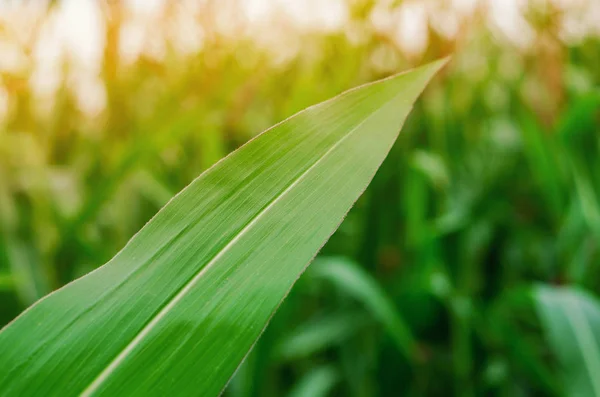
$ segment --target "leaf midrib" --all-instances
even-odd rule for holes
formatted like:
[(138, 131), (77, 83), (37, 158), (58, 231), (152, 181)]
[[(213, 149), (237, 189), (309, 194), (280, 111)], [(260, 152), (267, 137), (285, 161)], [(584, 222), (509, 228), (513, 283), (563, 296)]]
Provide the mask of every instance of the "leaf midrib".
[(88, 397), (98, 390), (99, 388), (127, 357), (144, 339), (154, 328), (170, 311), (176, 304), (182, 300), (185, 296), (211, 267), (238, 241), (273, 207), (308, 175), (323, 161), (356, 131), (370, 119), (398, 97), (400, 93), (382, 104), (377, 109), (362, 120), (345, 135), (341, 138), (310, 166), (288, 185), (282, 192), (277, 195), (261, 210), (222, 248), (187, 282), (178, 290), (175, 294), (149, 321), (116, 356), (80, 394), (81, 397)]

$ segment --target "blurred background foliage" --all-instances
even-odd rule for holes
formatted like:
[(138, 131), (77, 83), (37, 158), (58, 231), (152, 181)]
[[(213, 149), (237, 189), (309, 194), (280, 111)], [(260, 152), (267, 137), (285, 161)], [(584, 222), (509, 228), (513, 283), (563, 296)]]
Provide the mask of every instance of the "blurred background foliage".
[(91, 1), (6, 1), (0, 9), (0, 326), (7, 323), (37, 299), (106, 262), (176, 193), (209, 166), (269, 126), (306, 107), (355, 86), (452, 53), (452, 61), (419, 99), (398, 141), (374, 181), (288, 297), (224, 394), (228, 396), (519, 395), (600, 395), (593, 364), (600, 365), (600, 200), (600, 5), (597, 1), (343, 0)]

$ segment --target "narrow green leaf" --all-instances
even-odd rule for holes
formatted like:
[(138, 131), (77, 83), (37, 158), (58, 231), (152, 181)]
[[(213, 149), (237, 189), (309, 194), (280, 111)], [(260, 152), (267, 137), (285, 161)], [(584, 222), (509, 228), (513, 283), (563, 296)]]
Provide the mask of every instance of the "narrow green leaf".
[(439, 61), (412, 71), (349, 91), (333, 99), (312, 107), (271, 128), (205, 172), (172, 200), (109, 262), (97, 270), (42, 299), (0, 332), (0, 395), (30, 396), (113, 395), (218, 395), (257, 339), (287, 292), (366, 187), (391, 147), (414, 101), (444, 61)]
[(15, 236), (8, 235), (6, 238), (6, 254), (13, 276), (14, 286), (18, 294), (20, 300), (26, 305), (31, 304), (52, 290), (47, 283), (47, 279), (43, 273), (41, 268), (39, 255), (32, 245)]
[(0, 273), (0, 291), (6, 290), (10, 290), (14, 288), (14, 278), (12, 275), (4, 273)]
[(313, 275), (324, 278), (332, 282), (339, 288), (361, 302), (374, 317), (382, 323), (396, 344), (400, 352), (404, 354), (410, 361), (419, 357), (418, 347), (407, 324), (398, 312), (392, 300), (377, 282), (366, 272), (354, 263), (344, 258), (325, 258), (318, 261), (315, 265)]
[(563, 288), (540, 286), (534, 290), (534, 295), (541, 320), (546, 330), (551, 347), (560, 362), (565, 390), (569, 396), (600, 396), (600, 302), (594, 297), (582, 290), (575, 288)]
[(305, 357), (337, 344), (343, 343), (351, 336), (359, 330), (363, 328), (368, 322), (364, 314), (361, 317), (360, 313), (351, 312), (347, 313), (338, 313), (317, 319), (302, 326), (297, 329), (277, 344), (275, 355), (280, 359), (290, 360)]
[(303, 377), (294, 387), (288, 395), (288, 397), (325, 397), (330, 394), (330, 392), (339, 380), (340, 377), (335, 368), (328, 366), (323, 366), (313, 370)]

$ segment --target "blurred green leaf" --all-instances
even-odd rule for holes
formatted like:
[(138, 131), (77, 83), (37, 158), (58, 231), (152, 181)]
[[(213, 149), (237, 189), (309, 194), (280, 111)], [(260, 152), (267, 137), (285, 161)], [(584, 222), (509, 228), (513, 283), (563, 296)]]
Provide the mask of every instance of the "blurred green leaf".
[(324, 397), (328, 396), (335, 385), (339, 380), (339, 375), (335, 368), (328, 366), (321, 367), (318, 367), (312, 370), (307, 374), (296, 384), (288, 395), (288, 397)]
[(14, 288), (14, 280), (12, 275), (7, 273), (0, 273), (0, 291), (5, 290), (10, 290), (10, 289)]
[(332, 283), (343, 292), (351, 296), (365, 306), (369, 313), (381, 323), (392, 338), (399, 350), (403, 354), (410, 360), (420, 359), (417, 343), (413, 337), (410, 329), (396, 308), (394, 303), (378, 282), (364, 270), (350, 260), (339, 257), (319, 258), (313, 267), (311, 274), (316, 277), (325, 279)]
[(484, 338), (491, 338), (487, 343), (500, 345), (509, 361), (512, 371), (517, 374), (523, 374), (533, 384), (537, 385), (544, 395), (555, 396), (561, 395), (560, 383), (555, 379), (544, 354), (547, 349), (545, 341), (540, 341), (538, 336), (539, 332), (535, 332), (532, 323), (535, 318), (535, 309), (532, 304), (530, 287), (518, 287), (503, 292), (486, 313), (478, 315), (478, 327), (480, 332), (485, 328), (488, 333)]
[(360, 313), (351, 312), (349, 313), (339, 313), (320, 317), (308, 323), (304, 324), (283, 339), (276, 348), (276, 356), (281, 359), (290, 360), (309, 356), (330, 346), (342, 343), (359, 330), (368, 322), (365, 318), (362, 318)]
[(550, 346), (560, 362), (561, 374), (567, 394), (571, 396), (600, 396), (600, 301), (583, 290), (573, 287), (561, 287), (539, 286), (532, 290), (539, 314), (544, 326)]
[(44, 273), (41, 265), (39, 256), (33, 247), (20, 239), (9, 236), (7, 239), (7, 259), (12, 272), (12, 281), (21, 301), (27, 306), (39, 299), (50, 291), (50, 289), (47, 282), (48, 278)]

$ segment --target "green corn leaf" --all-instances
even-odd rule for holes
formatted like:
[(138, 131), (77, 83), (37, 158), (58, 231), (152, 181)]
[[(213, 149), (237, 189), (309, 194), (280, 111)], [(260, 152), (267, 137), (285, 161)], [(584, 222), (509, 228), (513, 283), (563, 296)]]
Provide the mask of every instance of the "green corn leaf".
[(420, 359), (419, 349), (409, 327), (399, 313), (393, 301), (372, 276), (350, 260), (340, 257), (331, 257), (318, 260), (313, 269), (313, 275), (330, 281), (343, 291), (350, 295), (363, 304), (368, 311), (381, 323), (392, 338), (399, 350), (410, 360)]
[(323, 366), (313, 370), (306, 375), (296, 384), (288, 395), (288, 397), (326, 397), (339, 381), (340, 377), (336, 369), (330, 366)]
[(559, 361), (566, 394), (570, 396), (600, 396), (600, 302), (594, 297), (582, 290), (575, 288), (540, 286), (534, 290), (534, 297), (540, 317), (546, 331), (550, 346)]
[(306, 357), (332, 346), (346, 342), (348, 338), (360, 330), (364, 328), (368, 321), (361, 313), (351, 312), (347, 312), (328, 315), (306, 324), (300, 327), (280, 342), (277, 346), (275, 354), (277, 358), (285, 360), (292, 360)]
[(42, 299), (0, 332), (0, 396), (190, 395), (214, 396), (219, 394), (257, 339), (286, 294), (368, 184), (389, 150), (414, 102), (427, 83), (445, 61), (438, 61), (424, 67), (349, 91), (333, 99), (307, 109), (268, 130), (206, 171), (173, 199), (107, 264)]

